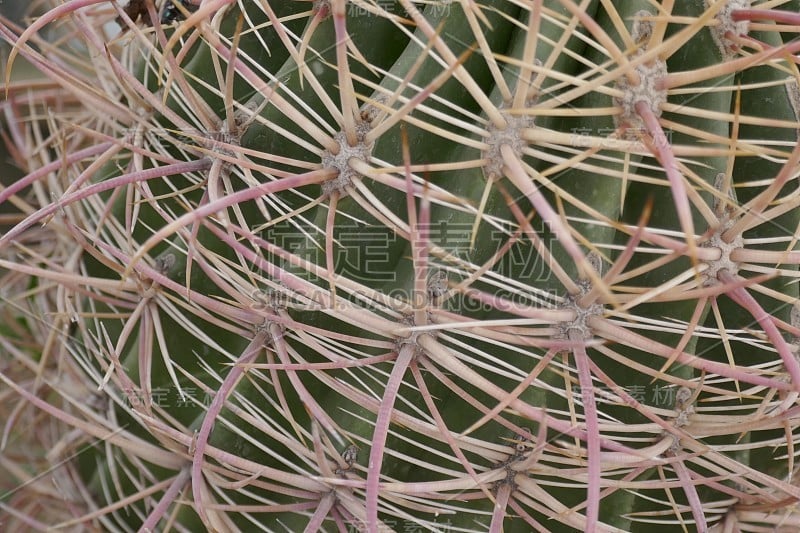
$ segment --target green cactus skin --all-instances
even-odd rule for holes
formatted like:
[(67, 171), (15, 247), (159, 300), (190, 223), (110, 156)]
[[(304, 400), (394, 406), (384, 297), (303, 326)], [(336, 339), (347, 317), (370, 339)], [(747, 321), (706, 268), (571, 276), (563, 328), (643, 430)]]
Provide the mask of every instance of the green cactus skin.
[[(8, 155), (27, 175), (0, 188), (0, 317), (1, 418), (6, 421), (0, 449), (0, 522), (16, 530), (201, 531), (703, 531), (794, 531), (800, 529), (795, 437), (800, 426), (800, 320), (797, 237), (800, 233), (797, 2), (532, 0), (354, 2), (204, 1), (184, 20), (144, 27), (111, 1), (75, 0), (51, 5), (26, 30), (0, 19), (0, 36), (13, 46), (5, 88), (3, 137)], [(20, 82), (9, 75), (22, 57), (50, 79), (47, 83)], [(166, 2), (145, 0), (135, 6), (160, 14)], [(34, 415), (33, 438), (24, 436), (28, 414)], [(119, 16), (126, 26), (121, 33), (107, 25)], [(61, 41), (44, 39), (57, 26)]]

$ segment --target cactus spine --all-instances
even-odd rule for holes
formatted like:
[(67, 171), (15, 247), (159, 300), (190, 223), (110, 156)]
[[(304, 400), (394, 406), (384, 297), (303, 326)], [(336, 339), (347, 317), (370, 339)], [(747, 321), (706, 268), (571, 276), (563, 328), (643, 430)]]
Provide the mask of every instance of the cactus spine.
[[(0, 510), (16, 529), (348, 531), (793, 531), (800, 528), (794, 437), (800, 426), (800, 326), (797, 236), (800, 229), (797, 2), (532, 0), (237, 2), (71, 0), (50, 6), (24, 29), (2, 20), (0, 35), (13, 46), (6, 72), (3, 133), (7, 154), (26, 174), (0, 189), (2, 314), (0, 353), (4, 426), (0, 464), (7, 480)], [(38, 81), (18, 81), (12, 75), (23, 60), (45, 75)], [(26, 437), (27, 417), (35, 422), (34, 438)]]

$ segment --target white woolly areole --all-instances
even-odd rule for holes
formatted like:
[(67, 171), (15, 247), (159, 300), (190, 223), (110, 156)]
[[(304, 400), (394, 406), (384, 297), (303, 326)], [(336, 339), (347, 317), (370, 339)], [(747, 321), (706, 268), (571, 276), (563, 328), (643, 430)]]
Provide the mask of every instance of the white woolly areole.
[(583, 340), (590, 340), (594, 335), (592, 329), (588, 322), (591, 317), (603, 315), (605, 310), (603, 305), (598, 303), (592, 303), (585, 307), (579, 304), (578, 299), (586, 293), (584, 292), (576, 296), (572, 295), (567, 296), (563, 305), (558, 308), (572, 310), (575, 314), (575, 319), (568, 322), (561, 322), (555, 326), (557, 331), (554, 337), (561, 339), (570, 339), (570, 331), (577, 331)]
[[(796, 119), (800, 120), (800, 88), (796, 80), (791, 80), (786, 86), (787, 95), (794, 114)], [(800, 128), (798, 128), (798, 137), (800, 137)]]
[(615, 88), (623, 93), (621, 98), (614, 98), (614, 104), (622, 108), (622, 113), (615, 117), (616, 127), (624, 125), (630, 128), (644, 130), (644, 125), (643, 121), (636, 111), (635, 107), (638, 102), (645, 102), (655, 116), (660, 117), (662, 113), (661, 107), (667, 100), (667, 89), (660, 89), (656, 86), (658, 81), (666, 77), (667, 73), (666, 63), (661, 60), (656, 60), (649, 64), (640, 64), (634, 69), (640, 80), (638, 84), (632, 85), (626, 76), (621, 76)]
[(715, 260), (704, 262), (708, 267), (702, 274), (704, 281), (703, 286), (711, 286), (719, 284), (718, 275), (720, 271), (724, 270), (733, 276), (737, 273), (739, 268), (739, 264), (731, 259), (731, 254), (734, 250), (742, 248), (744, 245), (743, 238), (739, 235), (729, 243), (722, 239), (722, 234), (733, 224), (726, 224), (707, 240), (699, 245), (704, 248), (716, 248), (720, 250), (720, 258)]
[(635, 44), (647, 44), (647, 41), (651, 38), (654, 25), (651, 20), (643, 20), (648, 17), (652, 17), (652, 13), (646, 10), (639, 10), (634, 16), (634, 21), (631, 30), (631, 37)]
[[(592, 316), (603, 316), (605, 310), (604, 305), (594, 301), (585, 306), (580, 304), (580, 299), (592, 290), (592, 283), (587, 279), (579, 279), (577, 283), (579, 290), (577, 294), (566, 295), (563, 302), (558, 308), (572, 310), (575, 314), (574, 320), (557, 324), (555, 338), (570, 339), (570, 331), (577, 331), (583, 340), (590, 340), (593, 336), (592, 327), (587, 323)], [(602, 260), (596, 252), (590, 252), (587, 256), (587, 260), (598, 276), (602, 276)]]
[[(738, 44), (733, 40), (726, 35), (740, 36), (738, 35), (747, 35), (749, 31), (750, 22), (746, 20), (738, 21), (733, 21), (732, 14), (734, 10), (747, 9), (751, 7), (751, 0), (716, 0), (725, 2), (724, 6), (720, 8), (715, 17), (717, 24), (710, 27), (713, 38), (725, 60), (737, 54), (738, 48)], [(709, 0), (705, 0), (706, 9), (711, 7), (715, 2)]]
[(339, 174), (334, 178), (323, 183), (322, 190), (325, 195), (337, 192), (344, 195), (347, 189), (352, 186), (355, 179), (360, 178), (361, 174), (350, 166), (349, 161), (354, 158), (367, 162), (370, 160), (374, 143), (367, 144), (364, 140), (367, 133), (371, 128), (370, 124), (363, 122), (356, 122), (356, 133), (357, 143), (351, 147), (344, 132), (339, 132), (333, 137), (339, 146), (339, 153), (333, 154), (327, 150), (322, 153), (321, 163), (324, 168), (335, 168)]
[[(483, 141), (490, 147), (482, 153), (482, 158), (488, 162), (483, 167), (484, 178), (489, 179), (501, 177), (503, 173), (504, 160), (501, 151), (502, 146), (509, 146), (514, 153), (521, 159), (523, 158), (523, 150), (527, 144), (522, 135), (524, 130), (534, 127), (535, 120), (533, 116), (512, 114), (503, 110), (502, 105), (500, 111), (506, 122), (506, 127), (501, 129), (490, 122), (486, 128), (489, 136)], [(526, 108), (534, 103), (527, 102)]]

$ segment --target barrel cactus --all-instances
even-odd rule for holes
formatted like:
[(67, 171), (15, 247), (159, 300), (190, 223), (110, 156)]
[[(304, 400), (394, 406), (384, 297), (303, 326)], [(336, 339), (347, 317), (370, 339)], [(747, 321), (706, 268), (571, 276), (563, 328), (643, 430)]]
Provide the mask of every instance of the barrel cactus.
[[(798, 2), (531, 0), (248, 1), (70, 0), (50, 3), (24, 27), (3, 20), (0, 31), (10, 46), (2, 104), (5, 154), (25, 175), (2, 185), (0, 377), (3, 383), (0, 520), (8, 530), (145, 531), (798, 531), (795, 434), (800, 431), (800, 321), (797, 236), (800, 232)], [(32, 81), (13, 76), (23, 61), (43, 74)]]

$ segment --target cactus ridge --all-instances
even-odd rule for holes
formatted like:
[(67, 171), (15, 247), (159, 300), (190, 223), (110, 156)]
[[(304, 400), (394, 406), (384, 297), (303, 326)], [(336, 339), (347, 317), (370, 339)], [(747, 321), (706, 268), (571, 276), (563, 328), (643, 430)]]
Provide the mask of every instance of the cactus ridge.
[[(800, 434), (800, 319), (797, 236), (800, 231), (797, 2), (530, 0), (347, 1), (103, 0), (41, 1), (25, 28), (0, 17), (0, 38), (9, 44), (1, 111), (4, 156), (18, 168), (0, 176), (0, 410), (4, 423), (0, 447), (0, 522), (15, 530), (202, 531), (794, 531), (800, 529), (795, 434)], [(24, 67), (38, 77), (18, 77)]]

